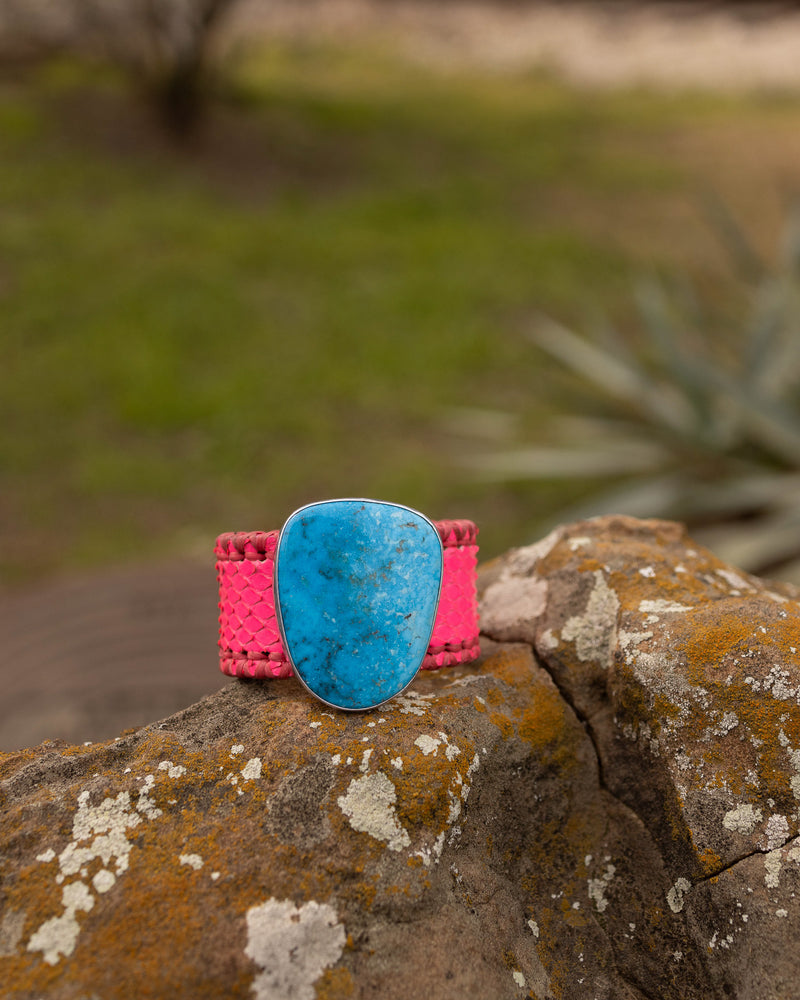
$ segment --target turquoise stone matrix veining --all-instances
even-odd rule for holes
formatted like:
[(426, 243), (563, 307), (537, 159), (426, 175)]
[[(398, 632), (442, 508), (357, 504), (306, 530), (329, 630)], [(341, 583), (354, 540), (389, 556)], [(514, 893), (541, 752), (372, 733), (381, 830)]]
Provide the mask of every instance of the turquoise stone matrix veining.
[(403, 690), (413, 679), (425, 655), (433, 629), (442, 578), (442, 545), (436, 528), (426, 517), (408, 508), (378, 501), (349, 499), (310, 504), (291, 515), (281, 531), (275, 562), (276, 605), (285, 649), (299, 678), (312, 693), (332, 706), (349, 710), (374, 708)]

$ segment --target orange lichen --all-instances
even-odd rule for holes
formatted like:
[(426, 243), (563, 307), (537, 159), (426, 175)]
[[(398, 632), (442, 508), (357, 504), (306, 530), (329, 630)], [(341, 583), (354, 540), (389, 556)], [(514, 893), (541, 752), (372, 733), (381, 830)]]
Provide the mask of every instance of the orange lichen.
[(516, 954), (510, 949), (505, 949), (502, 953), (502, 958), (506, 967), (512, 970), (519, 969), (519, 963)]
[(564, 700), (554, 686), (540, 685), (532, 702), (521, 715), (518, 725), (518, 733), (520, 738), (529, 743), (538, 747), (544, 747), (563, 739), (567, 725)]
[(675, 649), (685, 656), (688, 674), (692, 683), (703, 684), (708, 678), (708, 671), (712, 671), (720, 667), (724, 659), (737, 649), (745, 651), (748, 643), (753, 641), (753, 621), (747, 616), (742, 616), (740, 608), (734, 608), (724, 613), (717, 607), (713, 607), (710, 614), (704, 610), (694, 615), (692, 621), (693, 627), (685, 632)]
[(489, 715), (490, 720), (500, 733), (503, 740), (507, 740), (513, 737), (514, 733), (514, 725), (504, 712), (491, 712)]
[(356, 995), (356, 985), (350, 970), (341, 966), (325, 970), (315, 984), (317, 1000), (343, 1000)]
[(702, 869), (705, 874), (709, 874), (715, 871), (719, 871), (724, 865), (723, 858), (709, 847), (706, 847), (698, 856)]

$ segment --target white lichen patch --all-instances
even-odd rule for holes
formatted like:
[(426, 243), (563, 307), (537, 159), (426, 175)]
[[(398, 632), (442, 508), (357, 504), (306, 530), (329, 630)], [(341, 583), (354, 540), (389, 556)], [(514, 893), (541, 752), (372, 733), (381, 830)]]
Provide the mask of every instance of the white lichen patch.
[(737, 715), (733, 712), (729, 711), (724, 713), (721, 719), (711, 730), (712, 734), (716, 736), (725, 736), (739, 725), (739, 720)]
[(41, 951), (45, 962), (51, 965), (57, 964), (62, 956), (66, 957), (73, 953), (80, 931), (80, 926), (76, 918), (77, 912), (88, 912), (94, 907), (95, 899), (85, 884), (80, 881), (73, 881), (64, 886), (62, 892), (63, 914), (46, 920), (32, 936), (28, 944), (28, 951)]
[(728, 569), (716, 569), (714, 572), (733, 588), (738, 591), (746, 590), (751, 591), (755, 589), (746, 579), (733, 571)]
[(462, 799), (466, 801), (471, 787), (471, 783), (475, 773), (477, 772), (480, 766), (480, 756), (477, 752), (474, 756), (472, 761), (467, 770), (462, 791)]
[(768, 675), (763, 679), (762, 686), (764, 690), (769, 690), (776, 700), (783, 701), (794, 699), (798, 693), (797, 688), (789, 683), (791, 676), (788, 670), (782, 670), (779, 666), (775, 665), (771, 669)]
[(416, 746), (420, 748), (424, 755), (438, 755), (438, 748), (441, 744), (441, 740), (437, 739), (426, 734), (423, 734), (416, 738), (414, 742)]
[(149, 793), (153, 788), (155, 784), (155, 780), (154, 775), (150, 774), (145, 776), (143, 785), (139, 792), (136, 809), (150, 819), (157, 819), (162, 813), (161, 809), (157, 808)]
[(631, 631), (621, 630), (618, 635), (618, 643), (621, 649), (626, 650), (632, 646), (636, 646), (639, 644), (652, 638), (654, 633), (651, 631)]
[(512, 977), (517, 986), (523, 990), (526, 986), (526, 981), (525, 977), (521, 971), (515, 970), (512, 973)]
[(734, 941), (734, 936), (729, 933), (723, 936), (717, 931), (714, 935), (709, 945), (712, 949), (718, 947), (725, 950), (729, 950)]
[(363, 754), (361, 763), (359, 769), (362, 773), (366, 773), (369, 768), (369, 761), (373, 751), (372, 749), (366, 749)]
[(674, 913), (678, 913), (682, 911), (687, 893), (691, 890), (691, 883), (688, 879), (681, 877), (675, 883), (667, 892), (666, 897), (670, 910)]
[(603, 572), (597, 569), (594, 573), (595, 584), (582, 615), (574, 616), (567, 620), (562, 630), (562, 639), (574, 642), (578, 658), (583, 662), (592, 661), (603, 667), (607, 667), (610, 662), (616, 642), (616, 624), (619, 607), (619, 600), (616, 594), (608, 585)]
[(244, 952), (260, 968), (253, 981), (252, 988), (256, 1000), (274, 1000), (291, 997), (295, 1000), (313, 1000), (316, 995), (314, 985), (325, 970), (337, 962), (341, 956), (346, 940), (345, 930), (332, 906), (311, 901), (297, 906), (289, 900), (268, 899), (265, 903), (249, 909), (246, 916), (247, 928), (247, 942)]
[(430, 866), (431, 862), (438, 863), (445, 843), (445, 833), (441, 832), (430, 849), (424, 846), (419, 850), (412, 853), (411, 857), (419, 857), (423, 862), (426, 867)]
[(236, 744), (231, 747), (230, 756), (237, 756), (244, 752), (244, 745), (240, 744)]
[(642, 576), (646, 578), (653, 578), (657, 575), (654, 567), (650, 566), (645, 566), (647, 567), (640, 568), (638, 572)]
[(398, 757), (390, 759), (391, 766), (398, 770), (403, 770), (403, 762), (402, 758), (398, 756)]
[(178, 778), (186, 774), (186, 767), (180, 764), (174, 765), (172, 761), (167, 760), (160, 762), (158, 769), (162, 771), (166, 771), (169, 778)]
[(629, 649), (626, 656), (626, 661), (633, 669), (636, 678), (647, 690), (666, 696), (677, 711), (674, 721), (662, 720), (661, 734), (668, 732), (687, 721), (691, 714), (693, 701), (704, 707), (704, 700), (708, 697), (705, 689), (690, 684), (674, 652), (670, 650), (655, 653), (645, 652), (639, 649)]
[(547, 629), (542, 633), (538, 644), (542, 649), (550, 651), (557, 649), (560, 644), (559, 638), (555, 635), (551, 629)]
[[(61, 914), (46, 920), (32, 935), (27, 945), (28, 951), (42, 951), (46, 963), (55, 964), (63, 957), (72, 954), (80, 929), (76, 914), (93, 909), (95, 898), (87, 882), (89, 869), (94, 861), (100, 860), (102, 867), (94, 872), (90, 883), (95, 893), (102, 894), (112, 890), (119, 876), (128, 870), (132, 845), (126, 833), (143, 822), (143, 817), (154, 820), (163, 814), (150, 795), (155, 785), (154, 775), (149, 774), (144, 777), (134, 808), (129, 791), (121, 791), (113, 798), (107, 797), (97, 806), (91, 804), (89, 790), (80, 791), (77, 800), (78, 808), (73, 818), (72, 839), (57, 856), (59, 869), (54, 879), (58, 885), (75, 875), (80, 876), (63, 886), (61, 897), (63, 910)], [(55, 851), (48, 849), (36, 858), (43, 863), (49, 863), (56, 858)]]
[(385, 704), (382, 708), (388, 711), (397, 710), (402, 714), (409, 714), (419, 716), (424, 716), (427, 710), (426, 702), (429, 702), (434, 696), (429, 694), (423, 695), (412, 691), (408, 691), (403, 694), (395, 697)]
[(764, 818), (761, 810), (749, 803), (743, 803), (728, 811), (723, 818), (722, 824), (726, 829), (746, 836), (753, 832), (756, 826)]
[(455, 743), (450, 743), (445, 733), (439, 731), (439, 735), (441, 738), (445, 747), (445, 755), (448, 761), (453, 761), (461, 752), (460, 748)]
[(348, 817), (351, 827), (358, 832), (364, 832), (378, 840), (385, 841), (390, 850), (398, 851), (410, 845), (409, 833), (402, 827), (397, 818), (395, 808), (397, 797), (395, 786), (383, 772), (378, 771), (352, 780), (349, 785), (346, 794), (337, 799), (338, 804), (343, 813)]
[(195, 853), (191, 853), (187, 854), (181, 854), (179, 857), (179, 864), (190, 867), (195, 870), (200, 870), (204, 864), (202, 857)]
[(767, 821), (764, 829), (761, 846), (768, 851), (772, 851), (784, 845), (789, 838), (789, 824), (787, 819), (784, 815), (778, 814), (773, 814)]
[(453, 825), (460, 816), (461, 814), (462, 803), (460, 798), (452, 789), (448, 791), (449, 803), (448, 815), (446, 823), (448, 827)]
[(244, 766), (241, 770), (241, 775), (244, 780), (257, 780), (261, 778), (262, 770), (262, 762), (260, 758), (251, 758)]
[(779, 885), (782, 866), (782, 859), (780, 853), (776, 851), (764, 856), (765, 876), (764, 880), (767, 888), (777, 888)]
[(800, 751), (791, 747), (790, 742), (782, 728), (778, 734), (778, 738), (781, 745), (785, 750), (789, 759), (790, 767), (794, 773), (790, 777), (790, 783), (795, 799), (800, 801)]
[(654, 614), (658, 615), (668, 613), (673, 614), (687, 612), (693, 610), (693, 606), (685, 605), (665, 599), (657, 599), (653, 600), (642, 600), (639, 605), (639, 611), (645, 614)]
[(72, 840), (59, 855), (59, 874), (63, 877), (76, 874), (98, 857), (107, 869), (113, 861), (117, 875), (127, 870), (131, 846), (126, 834), (128, 829), (138, 826), (142, 821), (140, 816), (130, 808), (130, 797), (128, 792), (121, 792), (113, 799), (106, 797), (99, 806), (92, 806), (89, 802), (89, 792), (85, 790), (78, 797), (78, 809), (73, 820)]
[[(660, 744), (658, 738), (653, 736), (650, 725), (646, 722), (640, 722), (635, 725), (630, 723), (626, 723), (621, 726), (621, 733), (627, 739), (633, 742), (641, 741), (642, 745), (646, 745), (654, 756), (659, 756), (660, 750)], [(685, 768), (693, 765), (685, 763), (678, 753), (675, 763), (680, 768)]]
[(527, 925), (531, 931), (534, 937), (538, 939), (540, 932), (538, 924), (535, 919), (530, 919), (527, 921)]
[(449, 688), (455, 688), (464, 687), (475, 684), (484, 684), (486, 679), (486, 678), (480, 675), (467, 675), (454, 678), (448, 682), (446, 686)]
[(598, 912), (604, 912), (608, 905), (608, 901), (605, 896), (606, 890), (613, 880), (616, 870), (614, 864), (608, 863), (603, 873), (599, 878), (587, 880), (587, 888), (589, 897), (593, 900), (596, 908)]
[(92, 884), (96, 892), (103, 894), (109, 891), (113, 887), (116, 882), (116, 875), (111, 871), (107, 869), (100, 869), (93, 877)]

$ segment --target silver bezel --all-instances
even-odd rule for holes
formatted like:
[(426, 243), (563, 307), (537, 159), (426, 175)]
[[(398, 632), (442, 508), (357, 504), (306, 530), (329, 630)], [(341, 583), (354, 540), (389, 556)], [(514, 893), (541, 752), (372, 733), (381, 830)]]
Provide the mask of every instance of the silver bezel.
[(388, 698), (369, 706), (354, 708), (340, 706), (328, 701), (309, 688), (292, 660), (286, 639), (281, 609), (278, 568), (285, 527), (289, 521), (305, 510), (333, 503), (347, 502), (375, 504), (405, 510), (421, 518), (431, 526), (438, 541), (441, 561), (441, 569), (435, 606), (438, 611), (444, 573), (442, 541), (435, 523), (423, 513), (404, 504), (361, 497), (344, 497), (312, 502), (304, 505), (292, 512), (286, 519), (281, 529), (275, 551), (273, 577), (273, 588), (276, 617), (284, 651), (296, 677), (309, 694), (326, 706), (345, 712), (355, 713), (370, 711), (379, 708), (405, 692), (415, 680), (418, 675), (434, 630), (436, 614), (434, 614), (430, 632), (426, 644), (426, 650), (414, 673), (406, 685)]

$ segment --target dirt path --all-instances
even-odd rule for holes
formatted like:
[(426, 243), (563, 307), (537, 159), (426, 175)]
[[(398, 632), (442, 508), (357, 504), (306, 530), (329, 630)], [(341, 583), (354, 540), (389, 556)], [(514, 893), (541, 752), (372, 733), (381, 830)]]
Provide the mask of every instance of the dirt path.
[(226, 684), (217, 662), (217, 592), (212, 553), (202, 562), (179, 560), (166, 565), (127, 567), (97, 571), (31, 587), (0, 599), (0, 683), (3, 693), (0, 703), (0, 753), (55, 738), (77, 743), (112, 738), (124, 729), (149, 723), (187, 706)]
[(733, 90), (762, 87), (792, 90), (800, 85), (800, 11), (788, 11), (786, 5), (767, 3), (731, 6), (712, 3), (548, 3), (507, 5), (477, 0), (302, 0), (245, 0), (237, 15), (237, 30), (260, 31), (281, 37), (346, 41), (373, 39), (397, 47), (414, 58), (444, 67), (471, 64), (495, 70), (550, 68), (575, 83), (596, 87), (642, 84), (661, 87), (688, 86)]

